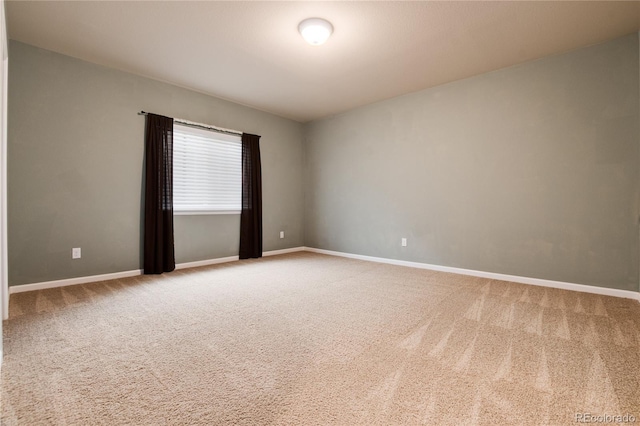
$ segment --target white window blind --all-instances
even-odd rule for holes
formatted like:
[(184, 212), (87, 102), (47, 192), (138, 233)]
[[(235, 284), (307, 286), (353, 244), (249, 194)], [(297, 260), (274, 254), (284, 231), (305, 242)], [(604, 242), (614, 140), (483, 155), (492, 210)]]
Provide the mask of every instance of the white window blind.
[(232, 135), (180, 125), (174, 122), (173, 137), (173, 192), (174, 212), (181, 213), (239, 213), (241, 209), (241, 136)]

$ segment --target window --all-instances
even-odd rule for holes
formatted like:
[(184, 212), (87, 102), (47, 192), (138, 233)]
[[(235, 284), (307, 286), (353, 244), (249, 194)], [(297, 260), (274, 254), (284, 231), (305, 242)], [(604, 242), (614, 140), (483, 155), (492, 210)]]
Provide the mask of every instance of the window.
[(173, 185), (174, 213), (179, 214), (210, 214), (241, 213), (241, 137), (237, 135), (232, 135), (181, 125), (174, 123), (173, 136)]

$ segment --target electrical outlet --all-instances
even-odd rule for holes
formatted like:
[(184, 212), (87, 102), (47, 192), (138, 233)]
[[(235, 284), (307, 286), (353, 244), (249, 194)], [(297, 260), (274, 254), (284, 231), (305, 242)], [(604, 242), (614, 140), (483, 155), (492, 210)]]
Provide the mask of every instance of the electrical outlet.
[(401, 243), (402, 247), (406, 247), (407, 245), (407, 240), (406, 238), (402, 238), (401, 241)]
[(72, 248), (72, 259), (77, 259), (81, 258), (81, 248)]
[(285, 234), (284, 231), (280, 231), (280, 239), (284, 239), (285, 238)]

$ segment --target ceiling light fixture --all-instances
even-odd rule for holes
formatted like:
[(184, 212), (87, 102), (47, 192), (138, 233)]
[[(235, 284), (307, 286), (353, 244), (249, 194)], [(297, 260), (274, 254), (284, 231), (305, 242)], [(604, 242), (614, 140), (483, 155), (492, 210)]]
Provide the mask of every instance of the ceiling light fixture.
[(326, 20), (319, 18), (309, 18), (300, 22), (298, 29), (304, 39), (311, 45), (320, 45), (326, 42), (326, 41), (333, 32), (333, 27), (331, 23)]

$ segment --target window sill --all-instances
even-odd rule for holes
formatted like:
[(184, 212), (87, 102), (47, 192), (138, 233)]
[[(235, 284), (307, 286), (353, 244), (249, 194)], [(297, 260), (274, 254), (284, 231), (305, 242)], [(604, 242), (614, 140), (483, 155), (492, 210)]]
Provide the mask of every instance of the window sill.
[(242, 212), (239, 210), (224, 210), (202, 211), (178, 211), (174, 210), (173, 214), (174, 216), (179, 215), (230, 215), (239, 214)]

